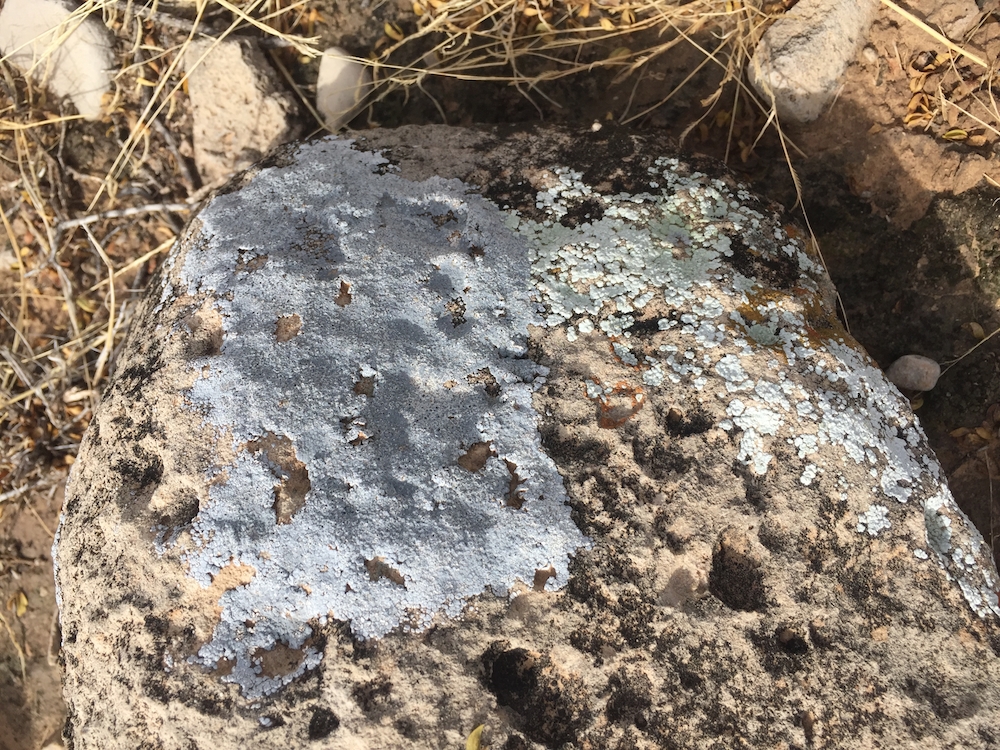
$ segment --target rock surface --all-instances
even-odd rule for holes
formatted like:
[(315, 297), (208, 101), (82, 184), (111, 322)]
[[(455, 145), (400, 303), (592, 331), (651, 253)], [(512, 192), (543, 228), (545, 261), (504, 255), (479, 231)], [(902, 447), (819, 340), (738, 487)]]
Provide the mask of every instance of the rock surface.
[(99, 119), (103, 113), (102, 102), (104, 95), (110, 91), (113, 62), (110, 34), (98, 15), (74, 13), (77, 4), (60, 0), (6, 0), (0, 12), (0, 56), (36, 80), (42, 82), (59, 97), (69, 97), (80, 114), (89, 121)]
[(833, 100), (840, 86), (844, 72), (862, 45), (879, 3), (875, 0), (800, 0), (767, 29), (752, 57), (750, 71), (752, 83), (767, 103), (774, 100), (779, 116), (801, 122), (809, 122), (816, 119)]
[(71, 748), (457, 747), (481, 723), (497, 748), (874, 747), (994, 747), (1000, 744), (1000, 634), (996, 571), (981, 537), (954, 504), (908, 403), (839, 326), (827, 277), (794, 228), (712, 162), (680, 162), (663, 142), (615, 131), (506, 133), (424, 127), (288, 147), (229, 186), (206, 206), (160, 270), (73, 470), (57, 547)]
[(294, 138), (295, 134), (289, 122), (289, 113), (294, 111), (296, 104), (290, 96), (281, 92), (273, 78), (273, 73), (262, 53), (245, 42), (205, 39), (192, 42), (185, 53), (185, 66), (193, 115), (194, 158), (197, 169), (205, 184), (219, 186), (236, 172), (247, 168), (277, 146)]

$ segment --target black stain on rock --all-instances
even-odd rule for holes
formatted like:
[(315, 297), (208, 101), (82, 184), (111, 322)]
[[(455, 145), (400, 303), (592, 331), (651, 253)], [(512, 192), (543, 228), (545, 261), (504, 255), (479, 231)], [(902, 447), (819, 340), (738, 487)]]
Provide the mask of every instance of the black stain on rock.
[(653, 479), (662, 480), (673, 474), (685, 474), (691, 466), (692, 460), (686, 456), (677, 444), (659, 437), (648, 439), (644, 439), (637, 436), (632, 443), (633, 454), (640, 467)]
[(392, 682), (386, 676), (379, 676), (371, 680), (355, 685), (352, 691), (352, 696), (364, 713), (369, 714), (383, 707), (387, 704), (393, 688)]
[[(748, 278), (754, 279), (774, 289), (783, 290), (791, 290), (799, 283), (802, 275), (797, 261), (793, 256), (777, 253), (764, 252), (747, 244), (740, 235), (730, 235), (732, 255), (728, 257), (729, 264), (738, 272)], [(762, 237), (761, 244), (773, 243), (773, 238), (769, 240)]]
[(606, 710), (608, 720), (612, 722), (626, 722), (645, 726), (647, 723), (646, 712), (652, 707), (653, 685), (648, 675), (636, 669), (622, 668), (612, 675), (608, 684), (609, 698)]
[(324, 739), (340, 727), (340, 719), (331, 711), (322, 707), (315, 707), (313, 711), (308, 728), (308, 740), (313, 741)]

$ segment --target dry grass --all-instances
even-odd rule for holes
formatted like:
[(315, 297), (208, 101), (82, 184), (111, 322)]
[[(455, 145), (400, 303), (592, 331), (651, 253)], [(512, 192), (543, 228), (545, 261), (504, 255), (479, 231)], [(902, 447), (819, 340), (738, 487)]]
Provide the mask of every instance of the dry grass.
[(131, 317), (138, 294), (203, 194), (174, 133), (191, 131), (183, 102), (184, 79), (180, 64), (188, 43), (202, 32), (207, 18), (225, 16), (227, 26), (215, 38), (254, 29), (305, 55), (315, 55), (314, 40), (285, 32), (297, 24), (303, 5), (256, 0), (237, 6), (223, 0), (200, 4), (192, 19), (177, 18), (127, 2), (90, 1), (76, 15), (100, 14), (113, 33), (117, 71), (107, 116), (99, 123), (85, 123), (52, 100), (44, 88), (0, 60), (0, 338), (0, 508), (60, 481), (73, 461)]

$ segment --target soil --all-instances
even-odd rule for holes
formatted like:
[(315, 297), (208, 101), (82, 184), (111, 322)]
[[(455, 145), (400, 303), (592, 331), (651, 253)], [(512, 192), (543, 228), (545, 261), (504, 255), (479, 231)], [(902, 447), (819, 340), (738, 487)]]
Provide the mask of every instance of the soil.
[[(684, 140), (685, 148), (723, 159), (758, 191), (794, 209), (801, 221), (803, 208), (839, 292), (849, 329), (882, 368), (904, 353), (922, 354), (943, 363), (958, 359), (929, 394), (915, 394), (913, 403), (948, 476), (954, 495), (999, 554), (1000, 544), (1000, 486), (994, 494), (995, 477), (1000, 477), (1000, 335), (961, 357), (1000, 325), (1000, 145), (985, 110), (973, 111), (989, 128), (949, 108), (934, 122), (903, 125), (921, 90), (936, 107), (939, 93), (972, 107), (961, 81), (972, 76), (967, 63), (942, 64), (917, 81), (910, 64), (924, 52), (947, 51), (922, 31), (882, 6), (866, 45), (846, 72), (837, 100), (817, 122), (783, 128), (795, 147), (793, 163), (801, 188), (801, 201), (774, 127), (764, 129), (765, 117), (746, 106), (732, 106), (738, 87), (730, 81), (708, 115), (701, 103), (717, 89), (723, 74), (716, 66), (706, 66), (667, 103), (630, 122), (632, 128), (661, 130)], [(43, 450), (29, 457), (46, 490), (11, 494), (20, 484), (17, 471), (0, 477), (0, 601), (6, 624), (0, 628), (0, 750), (33, 750), (59, 740), (63, 717), (50, 547), (58, 518), (67, 459)], [(354, 128), (446, 121), (451, 124), (506, 123), (543, 119), (585, 125), (598, 121), (610, 129), (657, 103), (704, 58), (693, 46), (679, 46), (622, 81), (603, 71), (555, 80), (532, 92), (502, 84), (427, 79), (420, 90), (398, 91), (378, 102), (353, 122)], [(365, 55), (381, 37), (385, 21), (398, 21), (405, 32), (413, 19), (409, 4), (372, 7), (356, 0), (314, 2), (326, 24), (316, 27), (325, 43)], [(70, 123), (65, 144), (68, 161), (98, 175), (107, 147), (103, 126)], [(992, 61), (1000, 48), (1000, 20), (993, 14), (971, 36), (970, 46)], [(960, 2), (925, 0), (911, 7), (925, 18), (947, 17)], [(316, 71), (293, 55), (281, 55), (296, 80), (307, 85)], [(155, 140), (149, 158), (172, 162), (164, 144)], [(173, 133), (188, 155), (190, 130)], [(957, 128), (966, 132), (965, 141), (942, 137)], [(0, 163), (0, 187), (13, 173)], [(981, 87), (975, 93), (988, 102), (990, 92)]]

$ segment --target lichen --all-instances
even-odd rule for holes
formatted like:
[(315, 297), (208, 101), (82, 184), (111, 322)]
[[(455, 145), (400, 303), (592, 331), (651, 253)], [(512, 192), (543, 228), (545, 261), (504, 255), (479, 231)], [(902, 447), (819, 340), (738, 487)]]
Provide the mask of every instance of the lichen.
[[(516, 581), (531, 582), (538, 570), (555, 570), (547, 589), (567, 582), (569, 557), (589, 542), (570, 521), (562, 479), (541, 447), (531, 396), (547, 372), (526, 356), (529, 324), (562, 331), (569, 343), (603, 352), (620, 381), (581, 373), (579, 387), (597, 406), (600, 428), (617, 429), (641, 410), (651, 389), (685, 388), (723, 415), (717, 426), (733, 435), (738, 459), (758, 478), (774, 470), (779, 449), (801, 462), (792, 474), (805, 494), (828, 482), (847, 503), (846, 464), (867, 482), (853, 496), (879, 500), (854, 509), (859, 534), (903, 533), (903, 503), (922, 501), (928, 539), (912, 540), (919, 558), (925, 544), (979, 615), (999, 614), (993, 579), (972, 530), (962, 548), (950, 535), (957, 514), (908, 403), (823, 311), (823, 269), (777, 218), (754, 209), (748, 192), (661, 158), (650, 170), (649, 192), (604, 194), (585, 183), (580, 173), (553, 164), (530, 212), (499, 209), (459, 182), (435, 178), (415, 184), (392, 174), (380, 156), (353, 151), (346, 140), (301, 146), (295, 167), (272, 168), (238, 192), (218, 197), (200, 215), (207, 248), (191, 248), (180, 271), (181, 294), (211, 299), (225, 322), (221, 349), (191, 362), (203, 374), (187, 396), (211, 424), (230, 431), (237, 455), (194, 522), (194, 546), (184, 551), (192, 575), (205, 586), (228, 563), (253, 566), (254, 580), (223, 595), (221, 623), (196, 658), (203, 665), (236, 664), (228, 678), (253, 697), (275, 689), (321, 658), (309, 640), (315, 625), (345, 619), (362, 639), (426, 627), (438, 612), (457, 617), (468, 599), (487, 590), (502, 597)], [(274, 483), (285, 479), (252, 444), (266, 435), (289, 442), (308, 475), (310, 490), (286, 523), (275, 523)], [(298, 667), (287, 675), (265, 676), (257, 653), (278, 643), (302, 653)], [(276, 342), (278, 320), (297, 315), (295, 335)], [(595, 209), (580, 222), (567, 219), (584, 202)]]
[[(195, 659), (207, 667), (227, 664), (226, 680), (239, 684), (250, 698), (272, 692), (321, 659), (309, 636), (330, 618), (347, 621), (358, 638), (381, 637), (395, 628), (424, 629), (438, 612), (458, 617), (467, 599), (488, 590), (501, 597), (519, 581), (530, 585), (539, 569), (552, 569), (548, 590), (566, 584), (570, 556), (589, 542), (571, 521), (561, 477), (541, 447), (532, 395), (547, 372), (527, 357), (527, 327), (540, 322), (530, 299), (525, 246), (504, 225), (504, 215), (457, 183), (435, 178), (418, 185), (377, 170), (384, 160), (334, 141), (302, 147), (297, 167), (271, 169), (239, 191), (216, 197), (200, 215), (202, 244), (187, 251), (173, 295), (212, 300), (224, 323), (220, 350), (190, 362), (199, 377), (186, 397), (210, 425), (231, 434), (237, 457), (211, 484), (209, 501), (194, 520), (190, 547), (182, 550), (191, 575), (205, 587), (226, 564), (250, 565), (256, 572), (251, 582), (222, 594), (220, 623)], [(289, 446), (288, 465), (301, 466), (304, 500), (276, 520), (276, 493), (290, 477), (260, 445)], [(265, 675), (258, 653), (278, 645), (299, 652), (300, 664), (287, 674)], [(489, 447), (481, 466), (459, 462), (476, 445)], [(297, 323), (294, 336), (276, 337), (278, 323), (293, 315)], [(376, 559), (395, 575), (369, 575)], [(265, 258), (249, 269), (247, 257)]]
[[(646, 388), (681, 386), (700, 393), (711, 382), (722, 384), (715, 394), (726, 412), (718, 427), (738, 435), (738, 459), (755, 475), (765, 475), (772, 467), (777, 440), (794, 446), (802, 463), (798, 481), (808, 488), (824, 475), (841, 480), (844, 459), (867, 471), (870, 493), (887, 502), (906, 503), (913, 497), (925, 503), (927, 543), (977, 614), (1000, 614), (989, 558), (979, 554), (981, 539), (943, 486), (938, 464), (927, 453), (923, 433), (905, 398), (834, 324), (816, 318), (822, 308), (820, 266), (778, 220), (749, 207), (749, 192), (684, 168), (676, 159), (660, 159), (650, 171), (656, 191), (638, 194), (600, 194), (582, 182), (580, 173), (553, 166), (549, 185), (539, 192), (535, 206), (548, 216), (510, 222), (531, 246), (533, 276), (547, 327), (564, 326), (572, 342), (586, 332), (602, 332), (619, 361), (636, 367)], [(890, 528), (891, 507), (877, 503), (858, 513), (857, 531), (873, 536)], [(650, 309), (656, 310), (660, 344), (653, 348), (630, 343), (637, 321)], [(975, 552), (967, 556), (951, 544), (949, 515), (961, 518)], [(566, 227), (560, 220), (584, 197), (600, 218)], [(749, 376), (749, 361), (758, 362), (771, 351), (767, 375)], [(787, 376), (794, 369), (819, 385), (807, 388)], [(740, 272), (757, 264), (761, 277)], [(925, 540), (912, 540), (920, 552)]]

